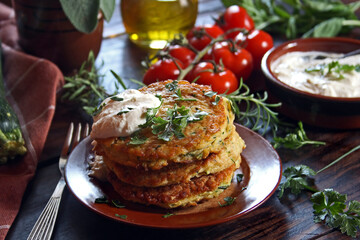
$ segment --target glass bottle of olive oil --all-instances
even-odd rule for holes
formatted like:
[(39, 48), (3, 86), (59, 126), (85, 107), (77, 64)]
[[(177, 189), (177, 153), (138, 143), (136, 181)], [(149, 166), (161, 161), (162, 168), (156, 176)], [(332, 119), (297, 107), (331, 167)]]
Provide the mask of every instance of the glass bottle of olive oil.
[(198, 0), (121, 0), (121, 12), (124, 25), (131, 41), (140, 46), (153, 49), (160, 49), (164, 47), (168, 40), (173, 39), (176, 34), (181, 33), (185, 35), (194, 25), (196, 20), (197, 14)]

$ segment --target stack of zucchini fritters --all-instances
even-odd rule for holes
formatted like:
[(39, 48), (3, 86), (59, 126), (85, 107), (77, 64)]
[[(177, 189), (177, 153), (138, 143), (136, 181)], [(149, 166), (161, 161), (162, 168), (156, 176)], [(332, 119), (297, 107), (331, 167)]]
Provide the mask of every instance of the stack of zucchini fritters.
[(182, 81), (173, 81), (169, 80), (164, 82), (158, 82), (142, 88), (140, 92), (161, 96), (162, 103), (155, 116), (169, 121), (170, 115), (175, 113), (175, 117), (184, 118), (185, 117), (176, 111), (188, 112), (182, 124), (183, 129), (173, 129), (175, 134), (168, 139), (160, 138), (158, 134), (154, 134), (154, 127), (150, 124), (137, 132), (137, 137), (141, 136), (145, 141), (140, 144), (129, 144), (133, 136), (125, 137), (115, 137), (100, 139), (94, 139), (94, 153), (102, 156), (106, 167), (110, 170), (107, 179), (121, 197), (127, 200), (149, 205), (154, 205), (167, 208), (194, 206), (200, 201), (216, 197), (231, 183), (234, 172), (240, 166), (241, 158), (240, 154), (245, 147), (245, 143), (238, 134), (233, 123), (234, 117), (229, 100), (213, 93), (210, 87)]

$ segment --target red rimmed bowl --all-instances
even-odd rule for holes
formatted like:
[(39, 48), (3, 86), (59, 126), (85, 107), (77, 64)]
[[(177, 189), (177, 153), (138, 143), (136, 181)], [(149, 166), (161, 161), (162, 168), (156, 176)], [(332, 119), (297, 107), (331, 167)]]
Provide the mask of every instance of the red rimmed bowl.
[(355, 50), (360, 49), (360, 40), (338, 37), (332, 38), (318, 38), (298, 39), (286, 42), (268, 51), (263, 57), (261, 66), (262, 70), (266, 77), (266, 88), (269, 94), (269, 99), (273, 102), (281, 102), (282, 106), (277, 110), (281, 113), (289, 117), (311, 125), (327, 128), (342, 129), (353, 129), (360, 128), (360, 98), (331, 97), (318, 94), (314, 94), (299, 90), (280, 81), (272, 71), (271, 66), (274, 61), (283, 55), (287, 53), (298, 51), (304, 52), (309, 51), (319, 51), (337, 53), (347, 53)]

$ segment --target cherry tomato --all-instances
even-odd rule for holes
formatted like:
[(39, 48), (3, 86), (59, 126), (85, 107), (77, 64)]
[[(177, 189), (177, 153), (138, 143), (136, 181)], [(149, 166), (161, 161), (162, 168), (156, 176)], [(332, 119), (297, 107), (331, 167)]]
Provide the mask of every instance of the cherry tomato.
[[(235, 5), (234, 5), (227, 8), (222, 16), (218, 19), (218, 23), (217, 23), (223, 30), (225, 32), (231, 29), (236, 28), (240, 28), (248, 30), (252, 30), (255, 26), (253, 20), (248, 14), (245, 8)], [(228, 38), (234, 39), (240, 31), (235, 31), (228, 34), (227, 35)]]
[(197, 78), (196, 84), (207, 85), (211, 85), (212, 89), (216, 92), (220, 94), (227, 92), (228, 93), (234, 92), (238, 87), (239, 83), (235, 75), (229, 70), (225, 68), (219, 69), (214, 69), (214, 65), (209, 62), (199, 62), (194, 68), (192, 74), (193, 80)]
[(178, 60), (182, 63), (184, 68), (185, 68), (191, 64), (191, 63), (194, 59), (196, 55), (193, 51), (186, 47), (178, 45), (171, 45), (173, 46), (169, 46), (168, 51), (170, 55)]
[(235, 46), (228, 42), (218, 42), (213, 46), (212, 51), (212, 55), (216, 63), (222, 63), (225, 67), (233, 72), (238, 79), (242, 78), (245, 81), (251, 75), (253, 68), (253, 59), (251, 54), (245, 49)]
[[(187, 33), (186, 37), (190, 45), (191, 45), (196, 49), (200, 51), (201, 50), (205, 48), (211, 41), (211, 37), (216, 38), (225, 32), (218, 26), (216, 25), (205, 25), (203, 26), (198, 26), (194, 27)], [(209, 35), (212, 37), (207, 36)]]
[[(143, 78), (143, 83), (147, 85), (148, 85), (155, 82), (168, 80), (169, 79), (176, 80), (180, 73), (180, 71), (173, 60), (172, 59), (164, 58), (165, 59), (160, 59), (152, 65), (149, 68), (146, 72)], [(183, 66), (181, 62), (177, 60), (175, 60), (179, 67), (183, 69)]]
[(273, 47), (273, 40), (271, 36), (267, 33), (265, 31), (259, 30), (254, 30), (249, 33), (246, 40), (247, 42), (245, 49), (246, 49), (252, 54), (254, 62), (254, 68), (256, 69), (260, 69), (261, 61), (263, 56), (267, 51)]

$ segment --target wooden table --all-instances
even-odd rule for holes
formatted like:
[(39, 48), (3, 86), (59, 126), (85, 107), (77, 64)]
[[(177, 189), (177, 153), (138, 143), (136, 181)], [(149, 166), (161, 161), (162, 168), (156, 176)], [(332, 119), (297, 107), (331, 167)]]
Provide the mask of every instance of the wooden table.
[[(285, 199), (279, 200), (275, 194), (261, 206), (243, 217), (218, 225), (194, 229), (176, 230), (153, 229), (133, 226), (119, 223), (105, 218), (90, 211), (76, 200), (67, 189), (65, 189), (56, 226), (53, 235), (54, 239), (352, 239), (342, 234), (337, 230), (333, 230), (321, 224), (313, 224), (312, 204), (309, 199), (311, 193), (304, 193), (293, 199)], [(71, 109), (59, 103), (40, 163), (35, 176), (27, 188), (19, 214), (6, 239), (26, 239), (40, 213), (46, 204), (60, 176), (57, 165), (59, 153), (65, 137), (65, 133), (70, 121), (84, 121), (75, 109)], [(304, 126), (309, 138), (314, 140), (325, 141), (327, 145), (320, 147), (307, 146), (297, 150), (290, 150), (282, 149), (278, 150), (284, 169), (289, 166), (305, 164), (317, 171), (352, 148), (360, 144), (360, 130), (333, 130), (316, 128), (309, 126)], [(111, 22), (106, 25), (104, 34), (105, 38), (97, 62), (98, 66), (103, 59), (105, 64), (101, 71), (107, 74), (105, 85), (109, 86), (112, 79), (109, 74), (109, 69), (113, 69), (125, 80), (132, 78), (141, 80), (143, 72), (139, 62), (146, 56), (147, 52), (134, 46), (127, 38), (125, 34), (113, 37), (108, 37), (124, 31), (118, 7)], [(341, 193), (348, 195), (348, 200), (360, 200), (360, 164), (359, 151), (349, 156), (340, 163), (316, 176), (315, 183), (318, 189), (333, 188)], [(200, 0), (197, 24), (212, 23), (212, 16), (217, 16), (224, 8), (219, 0)], [(130, 87), (137, 87), (130, 83)]]

